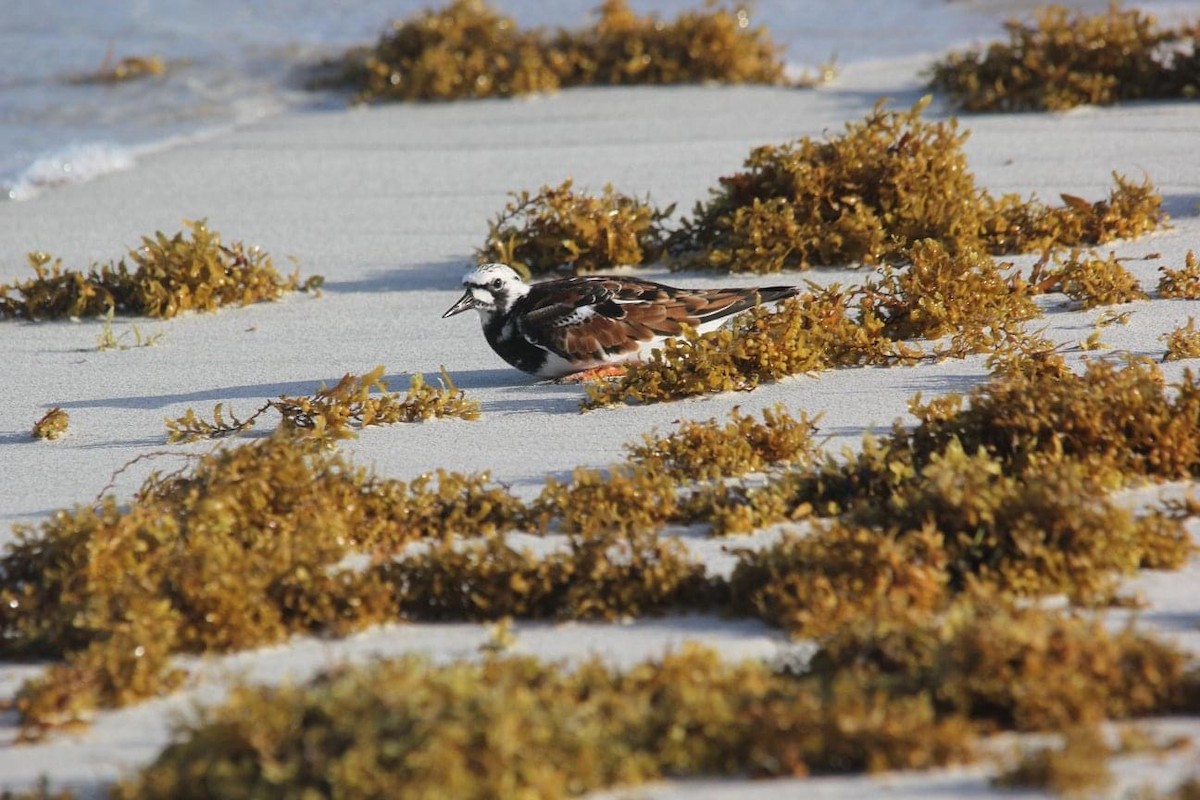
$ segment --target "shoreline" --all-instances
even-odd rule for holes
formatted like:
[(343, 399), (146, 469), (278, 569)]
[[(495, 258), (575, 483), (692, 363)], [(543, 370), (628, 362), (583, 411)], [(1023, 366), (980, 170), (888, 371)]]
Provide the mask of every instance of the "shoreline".
[[(336, 16), (310, 0), (277, 7), (267, 2), (251, 12), (236, 8), (237, 35), (224, 30), (221, 5), (212, 13), (194, 8), (189, 0), (178, 0), (162, 8), (163, 14), (100, 15), (88, 27), (77, 28), (72, 6), (62, 0), (52, 0), (34, 16), (17, 15), (10, 30), (0, 34), (0, 42), (18, 50), (37, 40), (39, 55), (18, 66), (4, 87), (13, 93), (0, 115), (14, 122), (10, 135), (0, 135), (0, 195), (21, 202), (65, 184), (84, 182), (138, 163), (145, 154), (224, 131), (238, 130), (266, 118), (344, 104), (349, 94), (302, 89), (302, 77), (348, 48), (371, 45), (392, 20), (409, 17), (434, 3), (418, 0), (370, 0)], [(1005, 19), (1027, 15), (1037, 4), (1022, 0), (936, 6), (867, 1), (849, 10), (814, 1), (762, 0), (753, 9), (752, 24), (766, 26), (782, 49), (789, 75), (817, 72), (827, 63), (854, 68), (874, 60), (894, 62), (917, 57), (929, 60), (949, 48), (967, 46), (1000, 37)], [(599, 0), (562, 0), (551, 7), (517, 0), (491, 0), (496, 9), (526, 28), (579, 28), (593, 19)], [(168, 65), (167, 75), (129, 83), (80, 87), (79, 81), (113, 59), (126, 56), (160, 58)], [(1194, 9), (1176, 0), (1148, 0), (1140, 6), (1166, 22), (1189, 19)], [(690, 0), (632, 0), (633, 10), (666, 18), (696, 5)], [(1103, 0), (1075, 0), (1073, 7), (1098, 12), (1108, 4)]]

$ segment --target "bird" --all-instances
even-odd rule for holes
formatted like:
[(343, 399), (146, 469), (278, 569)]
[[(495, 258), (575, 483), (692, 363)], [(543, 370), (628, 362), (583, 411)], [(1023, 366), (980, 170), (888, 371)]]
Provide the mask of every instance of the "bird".
[(763, 303), (775, 302), (799, 294), (800, 286), (741, 288), (683, 289), (629, 276), (578, 276), (528, 284), (508, 265), (488, 262), (463, 275), (464, 295), (441, 316), (445, 319), (475, 308), (479, 314), (486, 341), (503, 360), (517, 369), (542, 378), (570, 382), (620, 373), (629, 362), (641, 360), (666, 340), (684, 333), (685, 325), (701, 333), (720, 327), (729, 317)]

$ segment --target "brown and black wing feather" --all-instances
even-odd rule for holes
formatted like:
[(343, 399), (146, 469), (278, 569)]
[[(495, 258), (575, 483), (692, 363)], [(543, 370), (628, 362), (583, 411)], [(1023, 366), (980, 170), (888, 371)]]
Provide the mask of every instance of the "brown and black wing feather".
[(582, 277), (536, 284), (514, 309), (518, 331), (529, 341), (571, 361), (598, 359), (634, 352), (647, 342), (682, 333), (684, 325), (695, 328), (748, 309), (760, 303), (776, 301), (797, 294), (797, 287), (729, 288), (698, 290), (680, 289), (636, 278)]

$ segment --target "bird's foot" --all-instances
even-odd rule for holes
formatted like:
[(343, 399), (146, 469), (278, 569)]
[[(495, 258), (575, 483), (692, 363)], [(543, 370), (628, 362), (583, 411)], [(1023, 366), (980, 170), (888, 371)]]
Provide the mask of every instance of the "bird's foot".
[(626, 371), (626, 367), (622, 365), (604, 365), (601, 366), (566, 375), (560, 378), (556, 382), (562, 384), (571, 384), (582, 383), (589, 380), (600, 380), (622, 376)]

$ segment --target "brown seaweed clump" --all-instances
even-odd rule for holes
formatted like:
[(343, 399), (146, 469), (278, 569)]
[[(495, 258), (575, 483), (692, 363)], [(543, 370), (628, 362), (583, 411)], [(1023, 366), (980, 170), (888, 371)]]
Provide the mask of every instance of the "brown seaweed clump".
[(1164, 336), (1167, 347), (1163, 360), (1168, 361), (1200, 358), (1200, 332), (1193, 317), (1189, 317), (1186, 325), (1177, 327)]
[(1160, 28), (1154, 16), (1137, 9), (1124, 9), (1114, 1), (1104, 13), (1090, 15), (1053, 4), (1035, 11), (1032, 22), (1012, 20), (1004, 24), (1009, 40), (950, 54), (932, 67), (931, 88), (948, 93), (953, 104), (968, 111), (1062, 110), (1083, 104), (1106, 105), (1132, 100), (1195, 97), (1200, 90), (1200, 50), (1195, 49), (1200, 32), (1200, 22), (1175, 28)]
[(1071, 194), (1061, 193), (1062, 206), (1049, 206), (1032, 197), (1026, 201), (1013, 193), (986, 199), (983, 226), (983, 237), (990, 251), (996, 254), (1019, 252), (1040, 252), (1061, 248), (1102, 244), (1116, 239), (1133, 238), (1160, 228), (1168, 219), (1161, 209), (1162, 198), (1147, 177), (1139, 183), (1113, 172), (1114, 187), (1105, 199), (1091, 201)]
[(1101, 621), (1033, 608), (1018, 608), (985, 594), (956, 601), (942, 616), (911, 617), (907, 620), (864, 616), (822, 640), (822, 649), (812, 659), (811, 671), (834, 676), (847, 669), (862, 669), (899, 695), (928, 693), (940, 713), (965, 715), (989, 728), (1028, 731), (1067, 730), (1079, 724), (1095, 724), (1105, 719), (1121, 719), (1188, 708), (1196, 679), (1183, 652), (1132, 629), (1109, 633)]
[(1161, 791), (1147, 790), (1137, 793), (1138, 800), (1197, 800), (1200, 796), (1200, 778), (1189, 778), (1177, 786)]
[(35, 422), (31, 433), (35, 439), (54, 440), (66, 434), (69, 424), (69, 413), (60, 407), (53, 407)]
[(435, 100), (513, 96), (580, 85), (665, 84), (708, 81), (781, 84), (786, 80), (780, 52), (763, 29), (750, 26), (747, 12), (716, 7), (687, 12), (670, 22), (634, 14), (624, 0), (605, 0), (597, 10), (599, 19), (593, 27), (576, 31), (521, 30), (512, 18), (496, 13), (484, 0), (453, 0), (439, 10), (425, 10), (414, 18), (396, 21), (373, 48), (346, 54), (344, 81), (355, 88), (358, 101)]
[(167, 73), (169, 64), (161, 57), (156, 55), (144, 56), (126, 56), (114, 61), (110, 52), (96, 71), (71, 77), (70, 82), (77, 84), (92, 84), (111, 85), (153, 77), (161, 77)]
[(1017, 610), (984, 596), (960, 603), (938, 620), (860, 618), (826, 639), (809, 665), (782, 672), (756, 662), (725, 663), (713, 651), (692, 645), (659, 659), (618, 671), (594, 659), (572, 668), (513, 656), (435, 666), (419, 656), (336, 669), (302, 686), (237, 688), (224, 706), (197, 712), (155, 762), (118, 787), (114, 796), (126, 800), (202, 797), (213, 791), (247, 796), (284, 787), (298, 795), (310, 789), (354, 798), (436, 791), (466, 798), (532, 795), (557, 798), (660, 778), (714, 775), (780, 776), (927, 768), (971, 759), (979, 734), (998, 729), (1076, 731), (1081, 724), (1181, 709), (1188, 681), (1182, 653), (1133, 632), (1109, 633), (1101, 624), (1032, 608)]
[[(737, 531), (798, 516), (838, 514), (831, 527), (819, 523), (811, 535), (795, 542), (785, 541), (742, 559), (731, 580), (734, 593), (746, 607), (801, 636), (821, 635), (839, 618), (838, 608), (852, 614), (878, 594), (880, 606), (899, 611), (914, 605), (921, 609), (981, 582), (1017, 597), (1064, 593), (1079, 602), (1094, 604), (1112, 599), (1119, 577), (1149, 566), (1179, 568), (1193, 550), (1187, 532), (1175, 520), (1155, 514), (1139, 518), (1107, 501), (1103, 492), (1077, 465), (1067, 464), (1014, 476), (982, 452), (969, 455), (954, 442), (917, 472), (901, 453), (876, 448), (862, 459), (790, 475), (740, 498), (741, 504), (757, 511)], [(822, 592), (820, 603), (808, 597), (809, 592)]]
[[(169, 237), (159, 231), (152, 237), (143, 237), (142, 246), (132, 250), (121, 261), (91, 267), (87, 273), (63, 269), (61, 262), (44, 253), (29, 253), (29, 262), (37, 277), (11, 285), (0, 285), (0, 318), (48, 319), (101, 316), (110, 312), (168, 318), (185, 311), (212, 311), (226, 305), (241, 305), (276, 300), (285, 292), (320, 288), (323, 279), (316, 275), (301, 283), (298, 269), (284, 278), (275, 270), (270, 256), (255, 247), (238, 242), (223, 246), (219, 235), (207, 227), (205, 220), (185, 223), (186, 230)], [(20, 299), (9, 295), (20, 293)]]
[(1079, 307), (1089, 309), (1101, 306), (1124, 304), (1138, 300), (1148, 299), (1149, 295), (1142, 289), (1137, 279), (1120, 262), (1115, 253), (1110, 253), (1107, 258), (1100, 258), (1093, 254), (1086, 256), (1075, 250), (1061, 263), (1040, 273), (1039, 286), (1046, 291), (1059, 291), (1078, 303)]
[(569, 178), (557, 187), (543, 186), (534, 196), (524, 191), (512, 195), (513, 199), (489, 226), (488, 242), (475, 253), (477, 263), (500, 262), (513, 267), (527, 279), (533, 276), (588, 273), (656, 262), (662, 253), (666, 236), (662, 222), (673, 213), (674, 205), (662, 210), (645, 201), (616, 192), (607, 184), (600, 196), (574, 192)]
[(740, 550), (738, 563), (729, 581), (732, 607), (767, 621), (799, 637), (824, 637), (865, 616), (904, 620), (916, 612), (932, 613), (943, 609), (949, 598), (947, 566), (948, 556), (940, 534), (930, 526), (906, 536), (836, 522), (805, 535), (788, 532), (776, 543), (761, 550)]
[[(1017, 356), (997, 365), (993, 379), (964, 395), (949, 395), (926, 403), (914, 396), (909, 406), (919, 423), (911, 429), (898, 428), (882, 440), (867, 439), (859, 453), (844, 460), (828, 458), (809, 471), (782, 475), (744, 497), (748, 504), (759, 494), (779, 495), (774, 501), (761, 500), (762, 508), (793, 508), (803, 504), (828, 517), (849, 513), (859, 520), (918, 528), (927, 521), (942, 519), (949, 508), (961, 521), (964, 546), (983, 545), (988, 537), (979, 532), (997, 524), (994, 535), (1023, 552), (1031, 552), (1007, 531), (1014, 514), (1039, 509), (1033, 516), (1047, 524), (1064, 512), (1080, 518), (1065, 498), (1086, 497), (1090, 513), (1107, 513), (1096, 502), (1100, 490), (1146, 479), (1177, 480), (1200, 476), (1200, 381), (1188, 371), (1178, 383), (1168, 386), (1159, 367), (1147, 358), (1133, 358), (1122, 364), (1104, 360), (1089, 361), (1083, 374), (1072, 373), (1055, 355), (1035, 354)], [(1089, 528), (1108, 528), (1120, 539), (1129, 522), (1100, 518)], [(1099, 534), (1066, 536), (1054, 546), (1061, 554)], [(1186, 536), (1170, 546), (1162, 540), (1148, 550), (1186, 555)], [(1051, 485), (1055, 481), (1066, 482), (1052, 491), (1025, 484)], [(1080, 564), (1092, 563), (1093, 555), (1079, 560)], [(1133, 557), (1133, 566), (1147, 555)], [(999, 562), (995, 554), (984, 561)]]
[[(605, 472), (578, 469), (569, 483), (549, 479), (539, 498), (527, 505), (483, 477), (441, 474), (406, 482), (379, 480), (315, 441), (284, 434), (202, 456), (190, 471), (151, 477), (126, 510), (112, 500), (57, 514), (37, 531), (25, 527), (0, 561), (0, 642), (6, 657), (50, 656), (66, 659), (23, 688), (17, 703), (27, 735), (85, 717), (93, 707), (126, 703), (167, 691), (183, 678), (170, 662), (173, 653), (223, 651), (273, 642), (295, 632), (342, 632), (385, 619), (623, 618), (677, 609), (714, 609), (758, 616), (799, 636), (836, 636), (867, 618), (884, 627), (860, 645), (867, 655), (882, 634), (940, 643), (948, 634), (920, 625), (984, 588), (993, 594), (982, 605), (996, 610), (1016, 598), (1060, 591), (1085, 604), (1111, 600), (1115, 576), (1145, 567), (1177, 568), (1194, 550), (1181, 519), (1195, 509), (1136, 516), (1107, 502), (1101, 489), (1142, 476), (1174, 478), (1200, 474), (1196, 379), (1167, 388), (1153, 363), (1094, 363), (1079, 377), (1046, 360), (1011, 358), (991, 382), (970, 395), (912, 404), (918, 427), (865, 443), (861, 453), (838, 460), (815, 452), (810, 423), (775, 411), (756, 421), (735, 413), (728, 423), (695, 423), (630, 449), (629, 460)], [(667, 523), (710, 523), (716, 533), (813, 516), (839, 519), (816, 523), (810, 537), (787, 536), (761, 552), (740, 552), (730, 579), (710, 576), (679, 539), (660, 533)], [(1009, 726), (1054, 725), (999, 711), (972, 685), (948, 694), (897, 699)], [(1110, 715), (1143, 713), (1180, 691), (1178, 673), (1159, 663), (1161, 688), (1142, 678), (1111, 690)], [(560, 533), (564, 544), (541, 556), (519, 548), (504, 533), (517, 528)], [(753, 489), (727, 477), (750, 468), (765, 472), (765, 485)], [(949, 692), (941, 676), (912, 683), (921, 691)], [(1042, 657), (1016, 659), (1005, 651), (995, 658), (1034, 670)], [(377, 556), (356, 569), (345, 562), (354, 553)], [(852, 684), (857, 697), (875, 693), (878, 685)], [(1102, 679), (1141, 668), (1124, 662)], [(1094, 657), (1101, 666), (1116, 657), (1106, 651)], [(882, 688), (896, 684), (886, 671)]]
[(982, 447), (1013, 475), (1066, 458), (1080, 462), (1098, 479), (1110, 483), (1142, 477), (1171, 480), (1200, 476), (1200, 382), (1188, 372), (1178, 384), (1167, 386), (1160, 369), (1147, 358), (1130, 358), (1124, 365), (1105, 360), (1090, 361), (1082, 375), (1050, 369), (1009, 369), (964, 397), (954, 395), (911, 407), (920, 422), (910, 437), (918, 463), (924, 463), (932, 452), (942, 452), (952, 439), (957, 439), (968, 452)]
[(66, 658), (22, 689), (17, 704), (27, 733), (85, 717), (96, 706), (122, 705), (172, 689), (183, 676), (169, 664), (172, 653), (224, 651), (275, 642), (294, 632), (345, 631), (396, 616), (394, 592), (374, 574), (342, 565), (351, 552), (391, 552), (414, 540), (512, 527), (522, 506), (504, 490), (489, 485), (486, 477), (441, 473), (408, 483), (378, 479), (314, 441), (281, 435), (201, 456), (190, 473), (149, 477), (133, 504), (121, 509), (110, 496), (95, 506), (60, 511), (37, 530), (22, 526), (0, 560), (0, 656)]
[(1111, 787), (1113, 776), (1108, 760), (1114, 754), (1105, 741), (1103, 731), (1095, 727), (1081, 725), (1064, 732), (1062, 746), (1040, 747), (1023, 753), (1018, 760), (995, 777), (992, 782), (994, 786), (1009, 789), (1039, 789), (1048, 790), (1059, 796), (1091, 796)]
[(674, 204), (664, 210), (606, 187), (601, 197), (575, 194), (569, 180), (557, 188), (543, 187), (538, 194), (518, 193), (489, 227), (488, 241), (476, 253), (478, 261), (499, 260), (535, 275), (569, 271), (577, 273), (652, 262), (665, 255), (673, 268), (768, 273), (839, 264), (894, 265), (919, 262), (936, 245), (949, 257), (973, 260), (1010, 252), (1044, 252), (1097, 244), (1153, 231), (1165, 222), (1161, 196), (1147, 178), (1138, 183), (1114, 172), (1114, 187), (1106, 198), (1093, 201), (1063, 193), (1061, 207), (1011, 194), (995, 197), (976, 186), (962, 147), (968, 133), (959, 132), (956, 119), (931, 124), (920, 118), (930, 99), (924, 98), (907, 111), (886, 111), (881, 101), (867, 118), (847, 125), (845, 134), (818, 141), (808, 138), (753, 149), (741, 172), (720, 178), (718, 188), (670, 233), (663, 223), (673, 212)]
[(556, 89), (560, 83), (559, 73), (547, 60), (545, 49), (536, 33), (520, 30), (512, 18), (497, 13), (483, 0), (452, 0), (443, 9), (423, 11), (412, 19), (396, 21), (367, 54), (348, 53), (346, 80), (356, 87), (359, 101), (456, 99), (514, 95)]
[(495, 620), (513, 617), (532, 619), (590, 619), (619, 620), (658, 614), (674, 609), (705, 610), (721, 598), (720, 585), (708, 576), (704, 567), (694, 562), (685, 546), (676, 539), (657, 535), (660, 524), (639, 530), (614, 531), (593, 526), (590, 533), (572, 532), (565, 548), (540, 557), (516, 548), (494, 534), (469, 542), (445, 541), (417, 555), (380, 565), (377, 570), (382, 580), (395, 588), (399, 609), (407, 618), (431, 620)]
[(655, 469), (653, 465), (634, 465), (630, 467), (618, 467), (606, 471), (580, 467), (573, 470), (570, 482), (561, 482), (553, 477), (547, 478), (542, 491), (530, 506), (530, 521), (544, 531), (553, 527), (559, 532), (590, 537), (609, 532), (632, 533), (648, 530), (655, 531), (678, 513), (678, 481), (667, 472)]
[[(762, 777), (927, 767), (964, 761), (970, 756), (973, 736), (962, 718), (937, 718), (926, 699), (889, 700), (846, 679), (829, 687), (779, 674), (758, 663), (725, 663), (712, 651), (687, 645), (676, 653), (620, 671), (593, 660), (571, 669), (526, 658), (497, 658), (438, 667), (419, 657), (333, 671), (300, 688), (239, 688), (228, 704), (188, 723), (155, 763), (117, 789), (115, 797), (125, 800), (198, 797), (218, 786), (223, 792), (251, 796), (285, 786), (290, 793), (327, 792), (346, 798), (440, 794), (462, 798), (528, 797), (565, 798), (606, 786), (635, 784), (666, 776), (749, 774)], [(196, 775), (216, 782), (201, 788)]]
[(930, 100), (927, 96), (906, 111), (887, 111), (880, 102), (866, 119), (847, 124), (845, 133), (819, 142), (807, 137), (786, 143), (755, 148), (745, 162), (743, 171), (721, 178), (708, 203), (700, 203), (667, 242), (676, 267), (736, 272), (769, 273), (824, 265), (893, 263), (908, 261), (917, 242), (936, 239), (952, 256), (971, 251), (998, 253), (1078, 246), (1141, 234), (1162, 224), (1161, 199), (1147, 180), (1139, 185), (1115, 174), (1116, 187), (1107, 199), (1093, 202), (1063, 194), (1064, 207), (1054, 207), (1008, 194), (997, 198), (976, 186), (962, 147), (968, 133), (959, 132), (956, 119), (931, 124), (920, 117)]
[(901, 269), (886, 264), (857, 291), (862, 318), (879, 320), (879, 335), (894, 341), (920, 339), (933, 340), (952, 335), (960, 340), (955, 349), (957, 355), (991, 350), (1004, 334), (1018, 334), (1022, 323), (1042, 315), (1032, 299), (1034, 290), (1014, 277), (1005, 275), (1000, 266), (984, 252), (970, 247), (954, 254), (937, 240), (925, 239), (913, 243), (909, 252), (909, 263)]
[(810, 292), (782, 303), (775, 311), (758, 308), (743, 315), (729, 327), (702, 334), (687, 331), (684, 336), (666, 341), (644, 361), (630, 364), (624, 374), (612, 381), (588, 383), (581, 409), (586, 410), (622, 403), (651, 403), (720, 392), (750, 390), (761, 383), (838, 366), (852, 366), (909, 363), (922, 357), (922, 350), (884, 336), (882, 321), (870, 314), (859, 316), (839, 286), (826, 289), (813, 288)]
[(362, 376), (347, 372), (333, 387), (323, 386), (310, 396), (298, 397), (282, 396), (265, 404), (244, 420), (232, 415), (226, 420), (223, 402), (215, 405), (211, 422), (200, 417), (190, 407), (182, 417), (166, 420), (168, 442), (175, 443), (219, 438), (250, 429), (260, 416), (272, 408), (281, 414), (280, 426), (283, 430), (323, 441), (353, 437), (355, 429), (372, 426), (450, 417), (474, 420), (479, 418), (481, 405), (476, 401), (467, 399), (443, 367), (439, 379), (440, 387), (434, 387), (419, 373), (413, 374), (407, 394), (392, 392), (383, 377), (384, 367), (380, 365)]
[(1185, 258), (1185, 264), (1183, 268), (1175, 269), (1168, 267), (1160, 267), (1160, 277), (1157, 288), (1160, 298), (1200, 300), (1200, 261), (1193, 251), (1189, 250)]
[(563, 53), (570, 70), (563, 77), (563, 85), (637, 85), (711, 82), (778, 85), (786, 82), (782, 52), (762, 27), (752, 27), (749, 10), (744, 6), (725, 7), (710, 1), (703, 10), (684, 10), (672, 21), (663, 21), (653, 15), (639, 16), (629, 8), (627, 0), (604, 0), (597, 10), (599, 18), (593, 27), (576, 32), (559, 32), (552, 47)]
[(886, 497), (851, 510), (848, 517), (903, 538), (934, 529), (941, 537), (943, 570), (950, 587), (959, 592), (978, 580), (1021, 597), (1064, 592), (1077, 602), (1094, 603), (1109, 600), (1116, 591), (1117, 579), (1159, 559), (1181, 567), (1191, 550), (1190, 539), (1179, 525), (1153, 515), (1141, 518), (1109, 502), (1084, 467), (1069, 463), (1028, 470), (1018, 475), (1005, 474), (1002, 464), (982, 451), (968, 453), (953, 439), (911, 478), (898, 482)]
[(711, 480), (762, 471), (775, 465), (786, 464), (799, 468), (810, 465), (821, 453), (815, 439), (818, 419), (801, 412), (794, 418), (781, 404), (763, 411), (763, 422), (741, 413), (736, 406), (723, 426), (714, 419), (703, 422), (684, 421), (677, 430), (666, 436), (643, 435), (641, 444), (626, 445), (630, 462), (641, 465), (654, 472), (663, 472), (678, 479), (695, 480)]
[(765, 145), (752, 150), (741, 172), (721, 178), (708, 203), (698, 204), (669, 243), (680, 267), (764, 273), (826, 265), (900, 260), (912, 241), (934, 237), (955, 253), (960, 242), (978, 241), (978, 191), (961, 146), (967, 135), (958, 131), (956, 120), (928, 124), (919, 118), (930, 100), (925, 98), (906, 111), (886, 111), (880, 102), (865, 120), (846, 124), (845, 134), (820, 142), (807, 137), (779, 145)]
[[(938, 564), (939, 581), (955, 593), (981, 582), (1018, 597), (1060, 592), (1089, 605), (1112, 599), (1118, 577), (1142, 568), (1179, 568), (1194, 550), (1188, 533), (1171, 513), (1136, 516), (1107, 500), (1105, 489), (1143, 479), (1180, 479), (1200, 475), (1200, 392), (1191, 372), (1177, 385), (1167, 386), (1155, 364), (1142, 358), (1122, 367), (1105, 361), (1092, 362), (1083, 376), (1033, 364), (1024, 371), (1012, 366), (966, 397), (954, 395), (924, 404), (916, 397), (911, 406), (920, 423), (912, 430), (897, 428), (889, 438), (865, 440), (860, 453), (841, 459), (827, 457), (808, 468), (768, 473), (765, 484), (704, 486), (681, 508), (700, 509), (716, 535), (739, 533), (780, 521), (819, 517), (839, 517), (832, 530), (818, 526), (808, 538), (745, 556), (731, 583), (739, 604), (806, 635), (814, 635), (839, 604), (882, 592), (893, 607), (904, 608), (886, 581), (816, 602), (806, 592), (827, 592), (814, 582), (845, 570), (844, 561), (854, 550), (842, 541), (862, 527), (874, 538), (867, 551), (880, 575), (896, 577), (889, 553), (903, 561), (911, 538), (924, 555), (904, 565)], [(928, 580), (907, 579), (898, 591), (916, 588), (922, 598), (933, 597)], [(854, 567), (859, 576), (871, 574), (865, 567)], [(850, 577), (835, 584), (853, 585)]]

